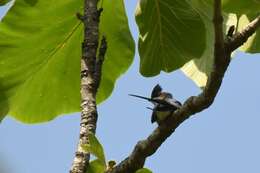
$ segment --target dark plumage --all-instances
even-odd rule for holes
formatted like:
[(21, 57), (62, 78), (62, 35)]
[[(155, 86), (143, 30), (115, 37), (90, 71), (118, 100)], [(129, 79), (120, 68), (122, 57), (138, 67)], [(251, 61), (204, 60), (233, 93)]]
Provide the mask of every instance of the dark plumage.
[(153, 88), (151, 95), (151, 98), (154, 98), (159, 96), (162, 90), (161, 86), (158, 84)]
[(154, 108), (148, 108), (150, 109), (154, 112), (152, 114), (151, 121), (152, 123), (157, 122), (158, 124), (168, 116), (176, 110), (180, 108), (182, 105), (180, 102), (173, 98), (172, 93), (162, 92), (162, 89), (158, 83), (153, 89), (151, 94), (151, 98), (141, 96), (132, 94), (129, 95), (132, 96), (147, 100), (153, 103), (154, 104)]

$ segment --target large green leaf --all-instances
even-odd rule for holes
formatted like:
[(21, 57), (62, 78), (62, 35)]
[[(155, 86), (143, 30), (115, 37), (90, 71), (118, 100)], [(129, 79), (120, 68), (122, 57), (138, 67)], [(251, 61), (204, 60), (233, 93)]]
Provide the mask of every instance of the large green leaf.
[(135, 44), (130, 32), (125, 11), (124, 4), (124, 0), (104, 0), (100, 2), (102, 2), (104, 10), (102, 14), (102, 18), (100, 26), (100, 33), (106, 36), (108, 41), (108, 49), (106, 54), (106, 58), (104, 66), (101, 84), (101, 88), (100, 88), (97, 96), (97, 100), (99, 103), (106, 99), (112, 92), (116, 79), (129, 68), (130, 64), (132, 63), (135, 51)]
[(185, 63), (192, 59), (201, 57), (206, 45), (205, 42), (205, 33), (206, 33), (204, 24), (198, 12), (191, 6), (190, 1), (168, 0), (140, 0), (139, 4), (136, 11), (136, 20), (140, 31), (139, 42), (139, 52), (141, 61), (140, 70), (141, 74), (145, 76), (151, 76), (159, 74), (161, 70), (166, 72), (170, 72), (181, 67)]
[(224, 11), (230, 13), (235, 13), (241, 15), (241, 14), (256, 13), (260, 11), (260, 0), (224, 0), (222, 1), (223, 9)]
[(212, 68), (213, 58), (213, 43), (214, 35), (212, 19), (212, 14), (213, 8), (212, 3), (209, 3), (204, 0), (193, 0), (192, 3), (193, 7), (199, 12), (205, 24), (206, 28), (206, 42), (207, 42), (205, 51), (200, 59), (195, 59), (190, 61), (184, 65), (181, 69), (184, 73), (184, 74), (190, 78), (200, 87), (201, 87), (205, 86), (207, 79), (207, 77), (210, 73)]
[[(83, 1), (67, 0), (16, 0), (13, 6), (0, 24), (0, 118), (8, 114), (21, 121), (28, 123), (33, 123), (47, 121), (56, 117), (57, 115), (80, 111), (80, 70), (81, 44), (83, 37), (83, 27), (79, 20), (75, 17), (76, 12), (82, 11)], [(122, 0), (106, 0), (103, 4), (104, 11), (101, 18), (101, 34), (107, 37), (108, 46), (107, 55), (105, 60), (102, 80), (98, 95), (98, 101), (101, 102), (111, 94), (115, 81), (122, 73), (126, 71), (132, 61), (134, 52), (134, 43), (129, 31), (124, 5)], [(112, 18), (114, 22), (110, 22)]]

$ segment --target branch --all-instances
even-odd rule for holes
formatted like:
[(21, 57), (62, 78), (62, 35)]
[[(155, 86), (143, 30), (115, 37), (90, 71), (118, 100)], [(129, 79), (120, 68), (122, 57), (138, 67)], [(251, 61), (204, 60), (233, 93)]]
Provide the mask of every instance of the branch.
[(228, 42), (226, 46), (227, 50), (231, 52), (233, 51), (245, 43), (250, 36), (253, 35), (260, 26), (260, 15), (253, 20), (253, 21), (248, 24), (246, 28), (245, 28), (240, 32), (239, 32), (233, 36), (233, 38)]
[[(77, 14), (77, 16), (84, 24), (84, 40), (82, 44), (81, 72), (81, 112), (80, 133), (78, 145), (77, 149), (72, 166), (69, 173), (85, 173), (90, 159), (90, 154), (83, 150), (81, 146), (84, 144), (90, 143), (88, 137), (91, 132), (95, 135), (97, 118), (98, 118), (96, 103), (96, 94), (99, 86), (102, 66), (102, 63), (99, 63), (101, 58), (103, 63), (105, 53), (106, 51), (106, 42), (104, 38), (100, 50), (100, 59), (96, 62), (96, 55), (98, 47), (99, 31), (98, 29), (99, 25), (99, 18), (102, 10), (97, 9), (98, 0), (85, 0), (84, 11), (84, 15)], [(105, 41), (105, 46), (103, 45)]]
[(124, 160), (116, 166), (114, 168), (112, 171), (108, 171), (107, 173), (133, 173), (137, 170), (143, 167), (146, 159), (148, 157), (155, 153), (160, 146), (175, 130), (179, 125), (191, 116), (209, 107), (213, 102), (221, 85), (225, 72), (230, 62), (231, 52), (242, 45), (256, 30), (259, 26), (260, 21), (259, 16), (247, 26), (244, 30), (237, 34), (233, 36), (231, 40), (224, 42), (222, 24), (223, 20), (221, 13), (221, 0), (215, 0), (214, 7), (214, 20), (213, 18), (215, 35), (214, 54), (214, 66), (206, 85), (202, 93), (197, 96), (193, 96), (187, 99), (183, 105), (180, 109), (176, 111), (164, 121), (161, 125), (157, 127), (147, 139), (139, 141), (134, 148), (131, 154)]
[(95, 72), (95, 82), (97, 83), (95, 83), (97, 90), (99, 87), (102, 76), (102, 67), (104, 60), (107, 48), (107, 42), (105, 37), (103, 35), (102, 41), (101, 39), (101, 44), (99, 50), (99, 55), (97, 61), (96, 59)]

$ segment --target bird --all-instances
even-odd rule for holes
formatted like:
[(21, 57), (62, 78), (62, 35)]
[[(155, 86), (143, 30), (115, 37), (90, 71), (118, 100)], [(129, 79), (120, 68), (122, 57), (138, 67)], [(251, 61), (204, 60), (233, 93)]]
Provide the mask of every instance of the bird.
[(138, 95), (132, 94), (128, 94), (131, 96), (147, 100), (153, 103), (154, 107), (152, 108), (147, 107), (147, 108), (152, 110), (151, 123), (157, 122), (158, 125), (160, 125), (162, 121), (170, 115), (176, 110), (181, 108), (182, 105), (181, 102), (180, 102), (173, 98), (172, 94), (167, 92), (163, 92), (161, 87), (158, 83), (153, 89), (151, 93), (151, 97), (150, 98)]

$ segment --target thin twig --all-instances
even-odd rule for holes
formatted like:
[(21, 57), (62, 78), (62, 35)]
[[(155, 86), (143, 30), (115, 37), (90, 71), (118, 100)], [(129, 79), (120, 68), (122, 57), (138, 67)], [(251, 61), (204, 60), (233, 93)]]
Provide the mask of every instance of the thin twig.
[(214, 56), (214, 65), (208, 81), (205, 88), (201, 94), (197, 96), (193, 96), (186, 100), (182, 107), (176, 111), (159, 126), (157, 127), (147, 139), (139, 141), (134, 148), (132, 152), (127, 158), (117, 165), (116, 165), (112, 171), (107, 171), (107, 173), (133, 173), (137, 170), (143, 167), (144, 164), (147, 157), (155, 153), (160, 146), (175, 130), (179, 125), (191, 116), (209, 107), (213, 102), (221, 85), (223, 78), (230, 61), (231, 52), (242, 45), (256, 30), (260, 26), (259, 16), (247, 26), (244, 30), (237, 34), (232, 37), (231, 41), (227, 38), (228, 42), (224, 42), (224, 38), (222, 25), (223, 19), (221, 13), (221, 0), (215, 0), (214, 9), (214, 29), (215, 33)]
[(226, 47), (227, 50), (231, 52), (233, 51), (245, 43), (250, 36), (254, 34), (258, 27), (259, 29), (260, 25), (260, 16), (259, 14), (253, 21), (248, 24), (246, 28), (244, 28), (241, 32), (237, 32), (233, 37), (227, 44)]

